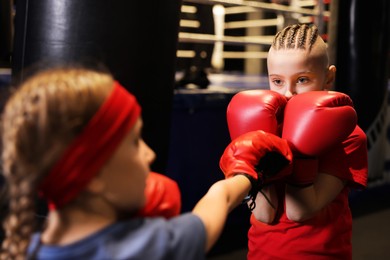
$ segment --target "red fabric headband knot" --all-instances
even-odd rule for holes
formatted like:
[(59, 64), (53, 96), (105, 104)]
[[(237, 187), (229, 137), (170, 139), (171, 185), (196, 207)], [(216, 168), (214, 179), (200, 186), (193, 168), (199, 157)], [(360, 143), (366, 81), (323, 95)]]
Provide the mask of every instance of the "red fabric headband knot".
[(135, 97), (126, 90), (118, 82), (114, 82), (114, 87), (111, 93), (83, 130), (70, 144), (64, 152), (62, 156), (52, 168), (39, 187), (40, 194), (47, 200), (51, 208), (61, 208), (75, 198), (86, 186), (89, 182), (98, 172), (115, 151), (117, 147), (125, 136), (134, 125), (140, 115), (141, 109)]

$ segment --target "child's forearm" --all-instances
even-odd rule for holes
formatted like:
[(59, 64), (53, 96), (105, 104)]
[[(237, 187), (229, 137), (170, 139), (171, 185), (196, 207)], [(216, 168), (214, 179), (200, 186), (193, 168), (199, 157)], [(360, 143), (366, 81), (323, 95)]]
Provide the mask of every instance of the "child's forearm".
[(225, 224), (228, 213), (240, 204), (251, 189), (251, 183), (248, 178), (242, 175), (239, 175), (223, 180), (217, 182), (212, 185), (209, 190), (199, 202), (197, 203), (192, 212), (201, 219), (205, 227), (207, 238), (206, 251), (208, 251), (215, 243), (220, 235)]
[[(275, 187), (274, 185), (268, 185), (270, 186), (263, 187), (258, 193), (256, 197), (255, 203), (255, 207), (252, 211), (253, 214), (256, 219), (262, 222), (267, 224), (271, 224), (274, 220), (276, 215), (276, 213), (278, 206), (278, 200)], [(252, 202), (248, 202), (249, 205)]]
[(305, 187), (299, 187), (288, 185), (286, 185), (286, 193), (285, 197), (286, 205), (286, 211), (287, 217), (291, 220), (299, 222), (304, 221), (314, 216), (318, 212), (326, 206), (335, 199), (344, 187), (345, 183), (340, 179), (332, 175), (319, 173), (315, 181), (312, 185)]

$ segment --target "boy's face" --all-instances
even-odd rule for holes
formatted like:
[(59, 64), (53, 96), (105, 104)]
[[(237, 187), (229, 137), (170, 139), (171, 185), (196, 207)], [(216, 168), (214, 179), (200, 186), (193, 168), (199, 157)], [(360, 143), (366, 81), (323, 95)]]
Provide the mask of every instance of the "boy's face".
[(310, 53), (304, 50), (294, 49), (288, 49), (276, 50), (271, 48), (268, 55), (267, 64), (270, 89), (284, 95), (289, 98), (296, 94), (304, 93), (305, 92), (329, 89), (334, 78), (335, 68), (334, 66), (327, 67), (323, 55), (318, 55), (315, 51)]

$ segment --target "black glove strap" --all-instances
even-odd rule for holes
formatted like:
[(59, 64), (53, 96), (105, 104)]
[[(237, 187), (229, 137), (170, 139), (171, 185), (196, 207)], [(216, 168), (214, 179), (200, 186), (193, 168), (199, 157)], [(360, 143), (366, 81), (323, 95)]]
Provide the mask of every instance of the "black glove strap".
[(260, 174), (259, 174), (257, 182), (252, 176), (249, 175), (244, 173), (240, 173), (240, 174), (245, 176), (250, 180), (251, 184), (251, 189), (249, 192), (249, 193), (244, 199), (242, 203), (245, 204), (243, 203), (247, 204), (250, 200), (250, 204), (248, 206), (251, 212), (256, 206), (255, 200), (257, 195), (257, 194), (261, 188), (263, 182)]

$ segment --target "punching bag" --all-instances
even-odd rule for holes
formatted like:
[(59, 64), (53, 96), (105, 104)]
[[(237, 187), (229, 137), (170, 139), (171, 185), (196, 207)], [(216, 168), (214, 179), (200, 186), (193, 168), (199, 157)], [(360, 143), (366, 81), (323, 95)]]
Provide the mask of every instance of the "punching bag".
[(336, 4), (337, 11), (336, 58), (337, 73), (336, 77), (335, 90), (343, 92), (351, 96), (354, 103), (358, 116), (358, 123), (366, 133), (368, 142), (369, 176), (369, 182), (382, 179), (384, 171), (386, 128), (387, 92), (389, 49), (389, 36), (390, 28), (389, 24), (390, 2), (387, 0), (367, 1), (351, 0), (332, 0), (332, 4)]
[(18, 0), (16, 5), (14, 49), (12, 64), (12, 74), (14, 82), (24, 78), (24, 69), (39, 62), (49, 64), (101, 62), (113, 73), (114, 77), (136, 96), (142, 107), (142, 115), (144, 123), (143, 136), (145, 140), (157, 154), (156, 159), (152, 166), (153, 171), (165, 172), (168, 154), (171, 107), (173, 94), (178, 31), (181, 0), (148, 0), (117, 0), (113, 1), (101, 0), (42, 0), (36, 1)]

